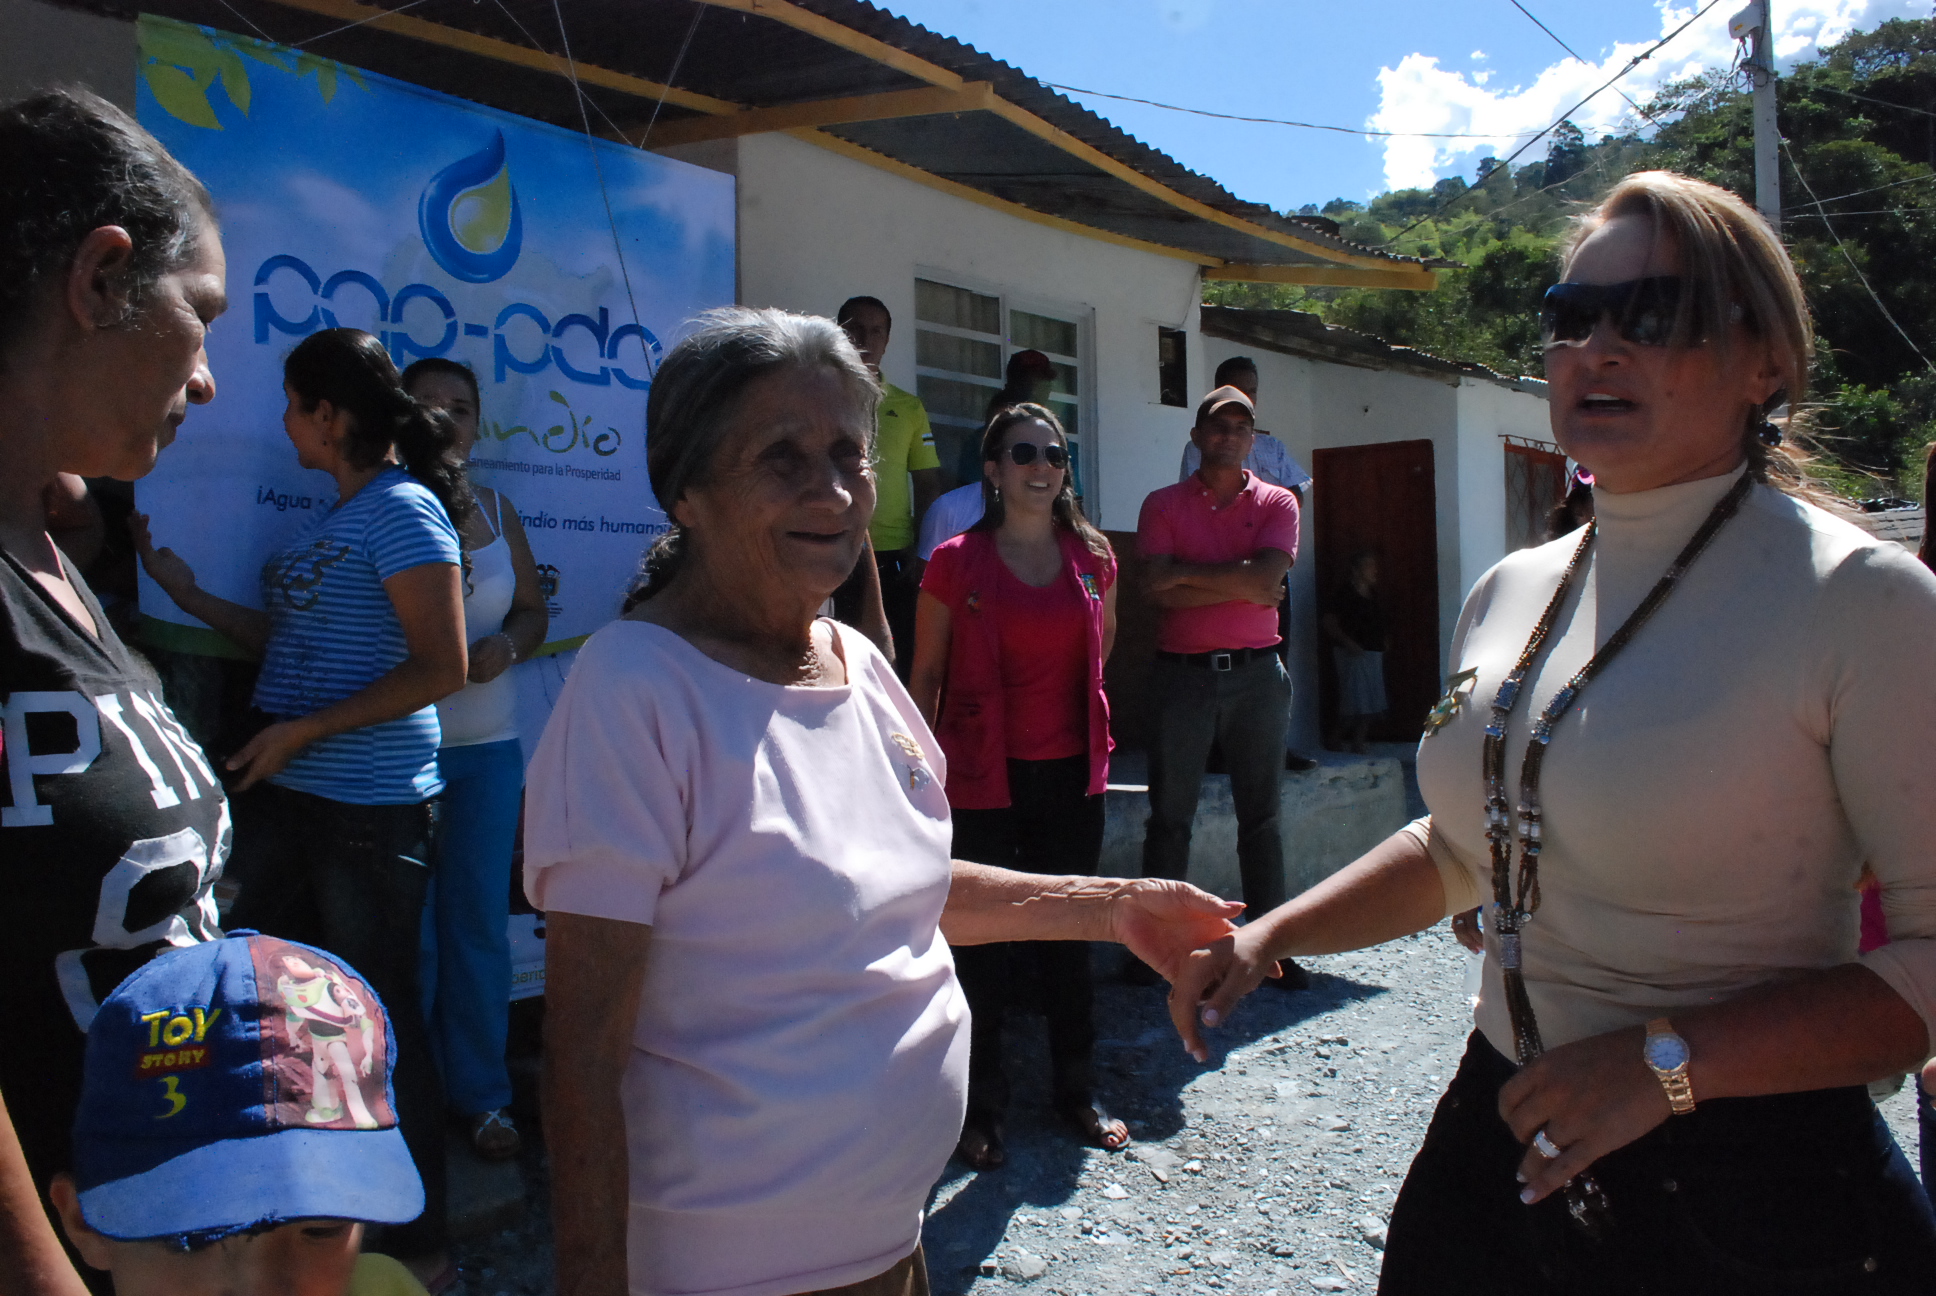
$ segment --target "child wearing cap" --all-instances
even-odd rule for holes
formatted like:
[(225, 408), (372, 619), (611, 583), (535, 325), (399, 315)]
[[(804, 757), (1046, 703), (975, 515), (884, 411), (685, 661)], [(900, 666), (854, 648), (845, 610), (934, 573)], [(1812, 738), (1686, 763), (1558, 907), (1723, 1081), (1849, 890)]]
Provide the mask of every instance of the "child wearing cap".
[(359, 1253), (365, 1223), (406, 1224), (425, 1208), (421, 1183), (397, 1126), (391, 1080), (395, 1052), (383, 1007), (366, 983), (342, 962), (310, 946), (250, 933), (167, 952), (128, 977), (103, 1003), (88, 1032), (84, 1084), (73, 1136), (74, 1170), (55, 1177), (50, 1193), (72, 1245), (89, 1265), (111, 1272), (117, 1296), (423, 1296), (424, 1290), (396, 1260)]

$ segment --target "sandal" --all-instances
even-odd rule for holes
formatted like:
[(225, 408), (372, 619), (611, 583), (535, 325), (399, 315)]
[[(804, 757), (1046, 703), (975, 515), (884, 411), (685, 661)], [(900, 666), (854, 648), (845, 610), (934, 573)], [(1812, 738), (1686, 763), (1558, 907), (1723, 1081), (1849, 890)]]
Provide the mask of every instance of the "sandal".
[(485, 1160), (494, 1161), (507, 1160), (517, 1156), (521, 1150), (521, 1138), (507, 1109), (497, 1109), (469, 1116), (467, 1124), (471, 1145), (476, 1153)]
[(1092, 1099), (1072, 1099), (1057, 1104), (1056, 1110), (1075, 1130), (1086, 1145), (1112, 1152), (1120, 1151), (1131, 1142), (1129, 1131), (1122, 1121), (1109, 1115), (1103, 1107)]
[(969, 1113), (957, 1144), (956, 1155), (972, 1170), (978, 1173), (998, 1169), (1006, 1163), (1003, 1121), (994, 1115)]

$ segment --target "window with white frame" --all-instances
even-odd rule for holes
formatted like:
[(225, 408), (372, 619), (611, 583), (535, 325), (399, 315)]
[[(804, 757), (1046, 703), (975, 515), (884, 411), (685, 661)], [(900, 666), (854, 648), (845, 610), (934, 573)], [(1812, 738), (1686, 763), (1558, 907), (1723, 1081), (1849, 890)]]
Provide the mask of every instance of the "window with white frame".
[(1036, 350), (1049, 357), (1056, 373), (1042, 398), (1067, 431), (1078, 494), (1086, 484), (1082, 451), (1089, 394), (1085, 386), (1087, 308), (1061, 306), (1031, 300), (1019, 303), (1006, 297), (923, 278), (916, 278), (916, 392), (927, 409), (948, 487), (980, 479), (980, 440), (990, 402), (1003, 389), (1006, 363), (1017, 351)]

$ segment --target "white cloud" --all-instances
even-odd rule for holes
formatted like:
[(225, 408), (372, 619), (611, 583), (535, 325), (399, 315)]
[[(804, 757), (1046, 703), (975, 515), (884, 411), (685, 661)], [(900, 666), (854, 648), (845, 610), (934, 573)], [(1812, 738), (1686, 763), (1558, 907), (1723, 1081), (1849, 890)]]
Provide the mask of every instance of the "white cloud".
[[(1489, 72), (1462, 72), (1441, 67), (1438, 58), (1416, 53), (1379, 72), (1380, 106), (1365, 125), (1385, 131), (1466, 133), (1487, 136), (1478, 140), (1398, 138), (1385, 140), (1385, 180), (1390, 188), (1426, 186), (1488, 154), (1505, 157), (1608, 79), (1644, 50), (1688, 20), (1701, 5), (1685, 0), (1658, 0), (1660, 30), (1642, 39), (1616, 44), (1594, 65), (1568, 58), (1546, 67), (1531, 84), (1488, 89)], [(1571, 118), (1590, 138), (1641, 121), (1617, 89), (1643, 103), (1664, 84), (1730, 64), (1737, 48), (1727, 35), (1728, 20), (1746, 1), (1724, 0), (1691, 27)], [(1930, 0), (1779, 0), (1775, 6), (1776, 54), (1783, 63), (1812, 57), (1820, 46), (1833, 44), (1854, 30), (1867, 30), (1888, 19), (1929, 17)], [(1521, 162), (1544, 157), (1544, 141), (1530, 148)]]
[(1470, 60), (1475, 62), (1487, 60), (1489, 56), (1482, 50), (1476, 49), (1468, 56)]

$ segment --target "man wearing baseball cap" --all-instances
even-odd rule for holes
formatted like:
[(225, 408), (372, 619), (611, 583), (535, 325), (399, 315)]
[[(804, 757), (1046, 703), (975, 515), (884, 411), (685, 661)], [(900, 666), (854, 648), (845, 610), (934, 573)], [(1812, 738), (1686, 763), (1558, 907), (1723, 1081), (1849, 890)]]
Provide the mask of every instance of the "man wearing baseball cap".
[[(1181, 879), (1187, 872), (1192, 827), (1202, 779), (1213, 742), (1223, 749), (1238, 823), (1238, 860), (1246, 911), (1255, 918), (1287, 898), (1278, 805), (1292, 685), (1278, 655), (1278, 607), (1299, 543), (1299, 507), (1291, 491), (1266, 483), (1243, 466), (1254, 445), (1254, 405), (1243, 391), (1227, 384), (1208, 393), (1199, 405), (1191, 436), (1201, 464), (1190, 476), (1145, 498), (1139, 519), (1138, 547), (1147, 565), (1147, 590), (1159, 613), (1156, 659), (1150, 681), (1154, 726), (1148, 765), (1150, 812), (1144, 846), (1144, 876)], [(1303, 973), (1287, 965), (1285, 985), (1301, 984)]]
[(83, 1088), (73, 1135), (74, 1170), (55, 1177), (50, 1193), (72, 1244), (88, 1265), (111, 1272), (117, 1296), (422, 1296), (423, 1289), (396, 1260), (359, 1254), (364, 1224), (406, 1224), (425, 1208), (421, 1183), (397, 1125), (391, 1079), (395, 1049), (385, 1011), (363, 978), (324, 951), (277, 938), (243, 933), (163, 954), (130, 976), (104, 1001), (88, 1032)]

